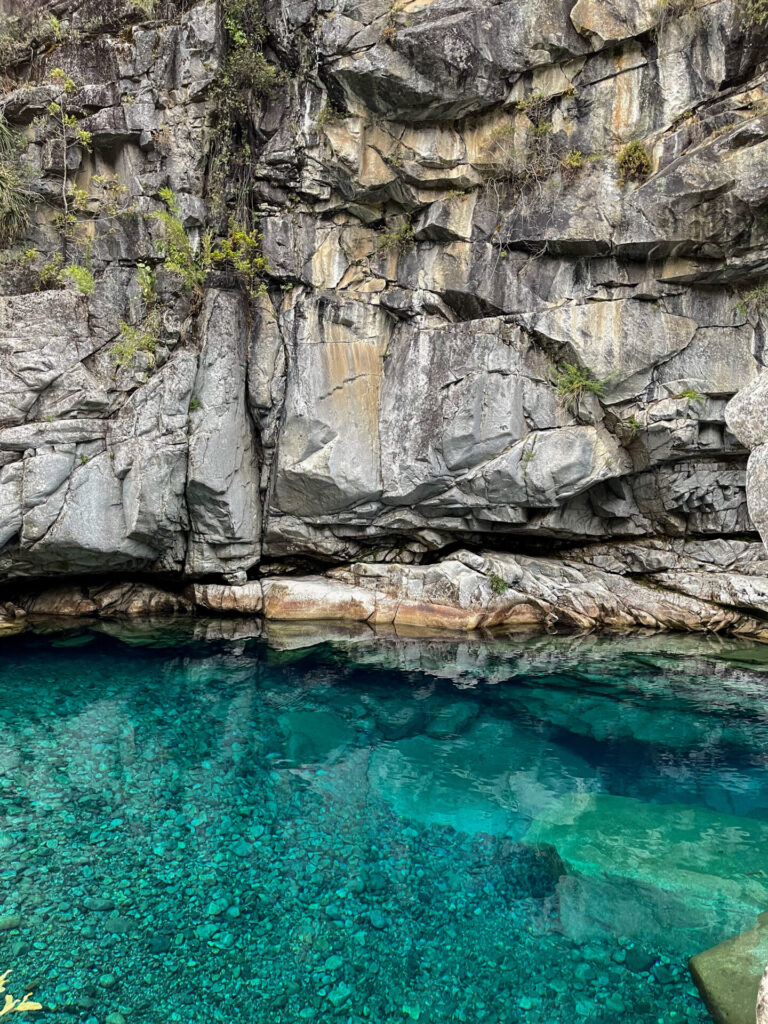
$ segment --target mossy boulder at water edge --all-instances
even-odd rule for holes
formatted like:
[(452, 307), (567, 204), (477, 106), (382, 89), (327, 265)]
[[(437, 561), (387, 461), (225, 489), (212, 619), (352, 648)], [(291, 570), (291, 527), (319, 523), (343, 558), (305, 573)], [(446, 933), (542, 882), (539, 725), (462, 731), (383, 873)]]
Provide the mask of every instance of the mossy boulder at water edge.
[[(768, 913), (762, 913), (754, 927), (693, 957), (689, 965), (692, 976), (706, 1005), (716, 1024), (755, 1024), (758, 994), (768, 958)], [(757, 1012), (757, 1024), (768, 1024), (768, 1005), (764, 1002)]]
[(688, 953), (748, 928), (768, 903), (768, 877), (763, 872), (768, 841), (768, 822), (715, 812), (702, 807), (679, 804), (649, 804), (627, 797), (573, 793), (553, 801), (542, 815), (534, 821), (522, 839), (526, 843), (554, 848), (566, 867), (559, 884), (561, 918), (565, 932), (578, 941), (609, 933), (650, 941), (678, 935)]

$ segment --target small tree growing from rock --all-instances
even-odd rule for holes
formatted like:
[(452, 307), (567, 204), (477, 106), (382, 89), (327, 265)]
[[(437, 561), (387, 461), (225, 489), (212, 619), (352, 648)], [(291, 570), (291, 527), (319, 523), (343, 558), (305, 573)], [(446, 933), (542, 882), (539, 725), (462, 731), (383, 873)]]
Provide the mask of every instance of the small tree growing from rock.
[(77, 84), (62, 68), (54, 68), (49, 76), (54, 92), (54, 97), (48, 105), (46, 113), (56, 144), (61, 147), (62, 176), (61, 193), (61, 202), (63, 210), (59, 223), (64, 235), (71, 231), (77, 221), (76, 216), (70, 212), (71, 202), (68, 157), (71, 149), (78, 146), (90, 152), (92, 144), (91, 133), (80, 127), (77, 116), (70, 109), (71, 96), (77, 92)]

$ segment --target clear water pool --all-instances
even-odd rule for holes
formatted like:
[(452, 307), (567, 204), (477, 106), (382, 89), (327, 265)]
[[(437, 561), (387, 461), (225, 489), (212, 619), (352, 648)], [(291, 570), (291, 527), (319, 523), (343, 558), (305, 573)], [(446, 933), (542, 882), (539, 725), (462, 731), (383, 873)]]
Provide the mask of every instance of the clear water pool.
[(0, 647), (0, 970), (12, 968), (19, 992), (33, 987), (45, 1009), (36, 1019), (95, 1024), (356, 1022), (537, 1024), (702, 1022), (708, 1019), (686, 972), (687, 957), (750, 925), (768, 903), (768, 650), (739, 643), (654, 637), (412, 641), (366, 635), (313, 645), (295, 630), (278, 634), (278, 648), (246, 636), (210, 639), (218, 630), (198, 623), (195, 636), (179, 627), (106, 627), (112, 632), (62, 631), (7, 640)]

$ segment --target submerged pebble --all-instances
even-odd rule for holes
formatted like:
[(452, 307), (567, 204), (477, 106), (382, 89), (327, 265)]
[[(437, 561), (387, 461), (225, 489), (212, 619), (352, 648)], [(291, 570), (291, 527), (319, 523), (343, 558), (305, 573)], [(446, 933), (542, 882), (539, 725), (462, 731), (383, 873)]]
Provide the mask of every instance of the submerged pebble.
[(761, 768), (768, 730), (757, 712), (764, 691), (753, 673), (728, 666), (728, 688), (710, 660), (659, 656), (650, 642), (637, 658), (623, 647), (584, 642), (578, 654), (557, 638), (500, 648), (427, 642), (289, 652), (208, 643), (164, 651), (125, 647), (101, 637), (85, 646), (58, 648), (20, 640), (0, 649), (0, 671), (15, 684), (0, 695), (0, 798), (7, 789), (0, 892), (9, 910), (0, 919), (0, 966), (36, 983), (36, 995), (63, 1023), (133, 1024), (226, 1022), (404, 1024), (616, 1024), (703, 1024), (707, 1016), (684, 971), (687, 958), (748, 912), (747, 894), (727, 904), (713, 891), (711, 916), (699, 913), (708, 895), (690, 868), (671, 896), (668, 883), (678, 866), (662, 842), (655, 852), (657, 879), (581, 871), (559, 828), (583, 851), (614, 822), (664, 833), (671, 807), (714, 830), (713, 844), (693, 852), (725, 877), (740, 857), (738, 845), (716, 862), (717, 836), (759, 835), (768, 814), (768, 769)]

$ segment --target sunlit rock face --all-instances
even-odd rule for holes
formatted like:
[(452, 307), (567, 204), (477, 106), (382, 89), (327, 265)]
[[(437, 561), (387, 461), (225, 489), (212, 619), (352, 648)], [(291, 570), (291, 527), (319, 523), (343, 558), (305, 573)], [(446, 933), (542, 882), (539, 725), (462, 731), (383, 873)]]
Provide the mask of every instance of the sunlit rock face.
[[(630, 0), (529, 3), (431, 0), (263, 0), (264, 57), (280, 74), (252, 110), (241, 198), (260, 234), (264, 288), (247, 291), (231, 264), (211, 263), (191, 290), (163, 254), (163, 188), (172, 190), (190, 250), (199, 255), (227, 231), (213, 188), (217, 114), (229, 42), (215, 1), (167, 3), (146, 21), (138, 3), (112, 13), (63, 0), (53, 5), (57, 39), (38, 25), (29, 52), (10, 60), (3, 105), (7, 122), (23, 136), (36, 198), (28, 230), (5, 247), (0, 264), (0, 573), (3, 579), (153, 574), (174, 585), (243, 586), (299, 569), (312, 576), (347, 563), (411, 566), (438, 563), (455, 551), (511, 553), (558, 562), (566, 591), (577, 586), (565, 565), (592, 563), (617, 608), (631, 585), (657, 625), (676, 618), (658, 609), (660, 586), (681, 601), (683, 628), (738, 628), (732, 617), (763, 610), (761, 533), (768, 536), (764, 362), (768, 311), (768, 34), (750, 23), (738, 0), (655, 8)], [(46, 127), (57, 67), (75, 82), (65, 103), (91, 142), (56, 148)], [(44, 272), (61, 251), (62, 182), (70, 188), (79, 241), (61, 260), (88, 262), (93, 288)], [(286, 601), (274, 590), (203, 600), (288, 614)], [(146, 267), (155, 274), (152, 341), (126, 353), (126, 341), (147, 331)], [(309, 604), (324, 593), (341, 608), (347, 600), (332, 580), (308, 585)], [(577, 614), (593, 623), (612, 618), (600, 601)], [(553, 607), (530, 583), (519, 604)], [(473, 606), (475, 622), (505, 621)]]

